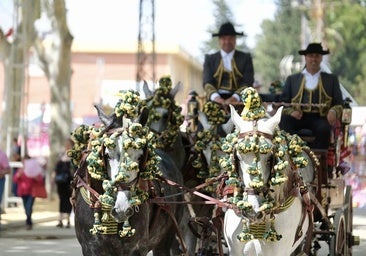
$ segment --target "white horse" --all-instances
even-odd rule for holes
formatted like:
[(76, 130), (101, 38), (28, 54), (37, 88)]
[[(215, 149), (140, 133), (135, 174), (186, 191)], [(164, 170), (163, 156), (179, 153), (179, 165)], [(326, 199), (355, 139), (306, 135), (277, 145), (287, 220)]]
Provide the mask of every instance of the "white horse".
[[(230, 106), (232, 119), (236, 128), (237, 136), (232, 142), (232, 166), (236, 166), (234, 172), (238, 173), (237, 179), (239, 184), (234, 195), (234, 201), (239, 208), (226, 210), (224, 222), (224, 233), (230, 255), (279, 255), (283, 256), (290, 255), (303, 243), (309, 226), (310, 220), (306, 205), (310, 205), (308, 195), (302, 183), (297, 181), (302, 180), (293, 159), (288, 154), (286, 140), (280, 136), (280, 131), (276, 127), (280, 121), (282, 108), (277, 111), (276, 115), (268, 119), (261, 119), (253, 121), (245, 121), (236, 111), (233, 106)], [(237, 176), (233, 175), (233, 180)]]

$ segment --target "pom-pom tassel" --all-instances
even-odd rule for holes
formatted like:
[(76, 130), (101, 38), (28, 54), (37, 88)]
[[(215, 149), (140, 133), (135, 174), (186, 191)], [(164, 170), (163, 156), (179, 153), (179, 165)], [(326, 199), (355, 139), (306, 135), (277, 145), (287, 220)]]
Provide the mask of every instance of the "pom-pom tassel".
[(240, 234), (237, 235), (237, 239), (241, 242), (247, 242), (254, 239), (254, 235), (250, 233), (250, 229), (249, 229), (247, 220), (243, 219), (242, 221), (243, 225), (243, 228)]

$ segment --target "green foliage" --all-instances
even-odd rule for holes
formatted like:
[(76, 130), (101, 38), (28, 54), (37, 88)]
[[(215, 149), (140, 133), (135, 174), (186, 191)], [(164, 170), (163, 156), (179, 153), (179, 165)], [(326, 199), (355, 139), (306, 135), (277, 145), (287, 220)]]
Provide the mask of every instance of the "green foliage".
[[(322, 3), (325, 7), (323, 11), (324, 28), (322, 38), (322, 42), (330, 49), (331, 53), (328, 58), (332, 72), (338, 75), (340, 81), (356, 100), (359, 105), (366, 105), (366, 91), (361, 89), (366, 87), (366, 67), (364, 64), (366, 60), (366, 39), (364, 36), (366, 29), (366, 6), (365, 1), (345, 0), (333, 1), (327, 0), (323, 0)], [(301, 63), (302, 60), (297, 51), (301, 48), (301, 16), (308, 18), (310, 30), (314, 34), (316, 29), (316, 23), (313, 6), (299, 6), (295, 7), (292, 0), (281, 0), (277, 2), (277, 9), (274, 20), (264, 20), (261, 25), (262, 30), (262, 34), (257, 36), (257, 44), (254, 50), (253, 59), (256, 78), (267, 88), (272, 81), (277, 80), (284, 81), (285, 77), (280, 76), (279, 64), (282, 58), (287, 55), (293, 55), (294, 58), (293, 63)], [(317, 37), (312, 35), (312, 39)], [(297, 71), (293, 68), (292, 72)]]
[(366, 84), (365, 80), (366, 76), (366, 67), (364, 64), (366, 60), (366, 39), (364, 35), (366, 30), (366, 9), (364, 3), (358, 3), (361, 1), (337, 1), (335, 4), (329, 3), (326, 14), (327, 28), (325, 36), (331, 50), (330, 61), (332, 71), (339, 76), (341, 82), (361, 106), (366, 104), (366, 92), (361, 88), (365, 88)]
[[(207, 31), (210, 35), (217, 32), (223, 23), (230, 22), (234, 25), (235, 29), (239, 32), (243, 31), (239, 23), (238, 25), (235, 21), (233, 13), (225, 0), (213, 0), (214, 10), (213, 17), (215, 17), (214, 23)], [(200, 50), (203, 54), (212, 53), (219, 49), (218, 43), (218, 39), (211, 37), (210, 39), (204, 42)], [(245, 37), (237, 37), (237, 49), (248, 51), (248, 48), (245, 42)]]
[(253, 58), (254, 68), (257, 81), (258, 79), (265, 88), (269, 88), (270, 82), (278, 80), (283, 81), (286, 77), (281, 77), (279, 71), (279, 65), (283, 57), (288, 55), (292, 55), (296, 56), (294, 61), (300, 61), (300, 58), (297, 52), (301, 43), (300, 37), (301, 27), (301, 10), (292, 8), (291, 4), (292, 0), (281, 0), (277, 5), (277, 11), (273, 21), (269, 20), (264, 20), (261, 25), (262, 33), (256, 37), (257, 44), (254, 51)]

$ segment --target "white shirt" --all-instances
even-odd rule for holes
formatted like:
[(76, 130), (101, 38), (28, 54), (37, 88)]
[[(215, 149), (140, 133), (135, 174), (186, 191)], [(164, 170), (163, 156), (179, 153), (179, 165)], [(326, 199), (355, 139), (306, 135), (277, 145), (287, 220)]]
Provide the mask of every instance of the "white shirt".
[(321, 71), (320, 69), (317, 73), (316, 73), (313, 75), (309, 73), (305, 68), (302, 72), (305, 78), (305, 88), (310, 89), (308, 90), (313, 90), (317, 87)]
[(229, 53), (224, 52), (226, 51), (220, 50), (221, 55), (223, 60), (224, 68), (229, 71), (232, 71), (232, 68), (231, 63), (235, 50), (234, 50)]
[[(225, 70), (229, 71), (233, 71), (232, 70), (231, 62), (235, 51), (235, 49), (229, 53), (227, 53), (221, 49), (220, 51), (223, 62), (223, 63)], [(218, 92), (217, 94), (216, 92), (211, 95), (210, 99), (212, 102), (215, 98), (220, 96)], [(238, 94), (234, 93), (233, 96), (234, 97), (239, 101), (240, 100), (240, 96)], [(224, 93), (229, 92), (229, 91), (221, 89), (217, 90), (221, 93)]]

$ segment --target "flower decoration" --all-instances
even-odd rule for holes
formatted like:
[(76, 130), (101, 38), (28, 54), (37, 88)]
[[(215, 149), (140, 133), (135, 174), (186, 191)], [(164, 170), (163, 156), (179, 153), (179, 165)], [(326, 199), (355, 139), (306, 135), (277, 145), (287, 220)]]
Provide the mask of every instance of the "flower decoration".
[(121, 92), (117, 95), (121, 98), (120, 99), (117, 103), (114, 109), (114, 113), (115, 113), (117, 117), (124, 116), (129, 119), (133, 119), (137, 117), (138, 116), (141, 104), (139, 92), (131, 90), (126, 91), (128, 92)]
[(264, 107), (262, 106), (262, 102), (258, 92), (254, 88), (250, 87), (244, 89), (241, 93), (241, 98), (243, 102), (244, 106), (244, 108), (241, 114), (242, 118), (245, 120), (250, 121), (257, 120), (264, 117), (266, 112)]
[(155, 90), (152, 98), (147, 99), (144, 103), (149, 111), (149, 115), (147, 125), (150, 126), (152, 122), (156, 122), (163, 118), (159, 112), (158, 112), (157, 108), (162, 108), (168, 110), (170, 114), (168, 115), (170, 118), (168, 121), (166, 129), (161, 131), (160, 135), (155, 137), (155, 143), (157, 148), (169, 148), (173, 147), (177, 139), (180, 128), (184, 121), (184, 117), (181, 113), (182, 109), (181, 107), (177, 105), (172, 95), (170, 94), (172, 89), (172, 82), (170, 76), (162, 76), (159, 81), (159, 87)]
[(243, 227), (241, 233), (237, 235), (237, 239), (241, 242), (247, 242), (254, 239), (254, 235), (251, 233), (250, 232), (248, 221), (246, 219), (242, 219)]
[(206, 102), (203, 107), (203, 112), (207, 117), (209, 124), (213, 125), (217, 125), (225, 123), (226, 119), (227, 121), (227, 116), (224, 109), (218, 103), (211, 101)]
[(270, 84), (269, 91), (271, 94), (281, 94), (283, 90), (284, 86), (282, 82), (278, 80), (275, 80), (277, 81), (274, 81)]
[(282, 237), (282, 235), (279, 235), (276, 231), (274, 227), (274, 218), (273, 220), (272, 218), (271, 223), (269, 230), (263, 235), (263, 239), (267, 240), (265, 241), (270, 241), (274, 242), (275, 241), (279, 241)]
[(136, 230), (132, 228), (128, 220), (126, 220), (125, 222), (124, 220), (123, 228), (120, 232), (119, 230), (119, 236), (122, 237), (131, 237), (135, 235)]
[[(75, 165), (80, 166), (83, 151), (89, 152), (85, 160), (87, 164), (87, 171), (93, 179), (101, 180), (104, 192), (100, 195), (99, 200), (102, 207), (110, 209), (115, 203), (119, 183), (128, 181), (132, 172), (139, 172), (139, 177), (143, 179), (154, 179), (162, 174), (159, 169), (159, 165), (161, 158), (156, 154), (154, 141), (156, 141), (156, 136), (150, 131), (148, 127), (131, 121), (126, 125), (107, 132), (105, 127), (99, 128), (83, 125), (75, 129), (72, 134), (72, 138), (75, 143), (73, 147), (68, 153)], [(119, 93), (120, 99), (115, 108), (115, 114), (133, 120), (138, 116), (141, 108), (145, 104), (140, 101), (138, 92), (130, 91)], [(105, 148), (109, 150), (112, 157), (121, 155), (117, 175), (112, 179), (108, 176), (107, 169), (105, 165), (104, 152)], [(98, 212), (96, 214), (94, 226), (90, 231), (94, 234), (104, 234), (110, 224), (109, 211), (104, 211), (101, 219)], [(140, 188), (138, 184), (130, 187), (131, 196), (130, 203), (135, 206), (142, 204), (148, 199), (148, 193)], [(135, 230), (131, 228), (127, 220), (119, 234), (123, 237), (129, 237), (135, 235)], [(134, 159), (138, 150), (143, 151), (146, 155), (146, 162), (140, 170), (141, 166), (138, 159)]]
[(72, 148), (67, 153), (67, 154), (70, 158), (73, 165), (73, 166), (80, 167), (81, 160), (82, 158), (82, 153), (87, 149), (90, 137), (91, 134), (93, 129), (97, 129), (96, 128), (89, 126), (85, 125), (81, 125), (75, 129), (71, 134), (71, 139), (73, 140), (74, 144)]

